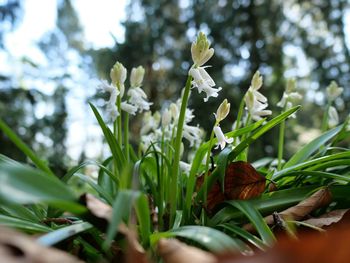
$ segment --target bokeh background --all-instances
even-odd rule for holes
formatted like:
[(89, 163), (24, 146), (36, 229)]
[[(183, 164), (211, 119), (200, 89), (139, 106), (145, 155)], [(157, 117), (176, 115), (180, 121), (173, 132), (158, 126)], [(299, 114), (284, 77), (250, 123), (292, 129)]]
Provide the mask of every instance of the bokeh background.
[[(218, 99), (211, 99), (204, 105), (202, 96), (193, 91), (189, 106), (195, 110), (196, 122), (208, 131), (214, 122), (213, 113), (224, 98), (230, 99), (232, 111), (224, 125), (224, 130), (228, 131), (235, 120), (238, 106), (242, 97), (248, 88), (252, 76), (258, 68), (264, 77), (263, 93), (269, 98), (270, 107), (276, 116), (281, 110), (275, 106), (281, 97), (288, 78), (296, 78), (298, 88), (304, 96), (302, 112), (288, 122), (287, 137), (287, 155), (319, 134), (326, 98), (324, 94), (326, 86), (333, 80), (345, 89), (343, 96), (335, 101), (342, 120), (349, 114), (350, 98), (350, 7), (347, 0), (312, 1), (282, 0), (220, 0), (216, 1), (192, 0), (94, 0), (0, 0), (0, 116), (21, 138), (50, 163), (57, 175), (63, 175), (67, 168), (85, 159), (98, 159), (107, 154), (100, 131), (87, 104), (90, 100), (102, 109), (104, 96), (97, 88), (100, 79), (108, 79), (111, 66), (119, 59), (128, 69), (142, 64), (146, 70), (144, 89), (154, 103), (152, 110), (158, 110), (177, 99), (185, 82), (188, 69), (191, 65), (190, 45), (200, 30), (208, 34), (216, 55), (209, 61), (211, 66), (208, 70), (218, 85), (223, 88)], [(277, 128), (254, 145), (254, 149), (250, 153), (250, 159), (276, 155), (277, 148)], [(21, 161), (26, 161), (25, 157), (0, 131), (0, 153)], [(137, 145), (137, 136), (142, 115), (132, 119), (133, 142)]]

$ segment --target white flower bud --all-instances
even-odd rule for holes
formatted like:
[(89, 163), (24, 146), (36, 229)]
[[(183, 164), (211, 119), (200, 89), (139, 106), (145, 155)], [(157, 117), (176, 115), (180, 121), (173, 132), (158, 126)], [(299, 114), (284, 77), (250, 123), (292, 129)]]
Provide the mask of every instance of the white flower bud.
[(191, 47), (191, 51), (192, 59), (195, 65), (199, 67), (206, 63), (213, 55), (214, 54), (214, 50), (213, 48), (209, 48), (210, 44), (207, 39), (206, 35), (203, 33), (201, 31), (197, 37), (196, 42), (193, 42)]
[(216, 119), (217, 124), (218, 123), (222, 121), (222, 120), (226, 118), (230, 110), (230, 102), (229, 104), (226, 98), (220, 105), (218, 109), (217, 110), (216, 114), (214, 114)]
[(329, 102), (334, 100), (343, 93), (343, 88), (338, 86), (336, 82), (334, 81), (332, 81), (328, 87), (326, 89), (327, 94)]
[(130, 85), (132, 88), (139, 87), (143, 84), (142, 83), (144, 76), (145, 71), (143, 67), (142, 66), (138, 66), (140, 67), (134, 68), (132, 69), (130, 77)]

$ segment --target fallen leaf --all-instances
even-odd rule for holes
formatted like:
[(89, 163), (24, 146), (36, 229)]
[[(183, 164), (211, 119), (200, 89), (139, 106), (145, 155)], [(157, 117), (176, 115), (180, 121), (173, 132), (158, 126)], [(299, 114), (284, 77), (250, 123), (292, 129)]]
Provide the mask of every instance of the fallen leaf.
[(224, 188), (225, 186), (224, 192), (227, 200), (233, 200), (237, 199), (244, 200), (253, 198), (258, 196), (265, 191), (265, 187), (266, 181), (265, 177), (261, 176), (250, 163), (241, 161), (237, 161), (239, 162), (234, 162), (228, 165), (225, 173)]
[[(225, 196), (221, 189), (220, 185), (218, 181), (216, 181), (208, 192), (207, 197), (207, 206), (206, 208), (207, 212), (211, 213), (214, 210), (215, 206), (225, 201)], [(204, 181), (204, 177), (203, 175), (198, 178), (197, 177), (196, 186), (196, 187), (197, 192), (202, 185)], [(210, 177), (210, 172), (209, 175)]]
[(36, 243), (34, 239), (16, 231), (4, 227), (0, 227), (0, 261), (8, 263), (32, 262), (49, 263), (61, 262), (70, 263), (81, 263), (82, 261), (67, 253), (54, 248), (48, 248), (40, 245)]
[(334, 210), (327, 213), (317, 218), (313, 218), (302, 221), (304, 223), (321, 228), (339, 222), (349, 210), (350, 209), (340, 209), (338, 210)]
[(89, 209), (91, 213), (97, 217), (105, 219), (108, 221), (110, 221), (112, 217), (112, 207), (109, 205), (103, 202), (102, 201), (91, 194), (86, 194), (86, 200), (85, 198), (87, 208)]
[(128, 263), (148, 263), (149, 261), (148, 259), (145, 251), (139, 242), (137, 237), (137, 233), (135, 230), (128, 228), (125, 224), (121, 224), (119, 227), (119, 232), (125, 235), (127, 242), (126, 258), (125, 262)]
[[(226, 200), (238, 200), (236, 199), (245, 200), (250, 199), (258, 196), (263, 193), (265, 189), (266, 179), (258, 173), (252, 165), (247, 162), (238, 161), (229, 164), (225, 171), (224, 186), (224, 191), (222, 191), (219, 181), (214, 182), (211, 188), (208, 192), (207, 199), (207, 210), (209, 213), (213, 212), (215, 206), (221, 203)], [(197, 192), (202, 185), (204, 180), (204, 175), (198, 177), (196, 183), (196, 190)]]
[[(313, 211), (319, 208), (330, 204), (332, 200), (331, 193), (328, 188), (322, 188), (316, 192), (306, 199), (302, 201), (296, 205), (285, 210), (279, 213), (278, 213), (283, 219), (288, 220), (302, 220), (305, 216), (309, 214)], [(265, 222), (269, 225), (273, 225), (275, 221), (272, 214), (264, 218)], [(253, 232), (255, 231), (254, 227), (250, 224), (248, 224), (242, 227), (248, 231)]]
[(310, 232), (306, 234), (299, 235), (297, 240), (284, 237), (279, 240), (274, 247), (266, 251), (267, 252), (258, 251), (253, 255), (249, 257), (231, 253), (228, 253), (217, 255), (217, 262), (222, 263), (281, 263), (279, 262), (288, 263), (346, 263), (350, 261), (350, 252), (349, 248), (350, 240), (350, 229), (348, 224), (339, 228), (335, 228), (327, 232), (327, 234), (322, 234), (318, 232)]
[(162, 258), (165, 263), (181, 263), (185, 262), (198, 263), (213, 263), (217, 262), (217, 261), (214, 255), (210, 253), (195, 247), (189, 246), (175, 239), (160, 239), (158, 243), (157, 250), (159, 254)]

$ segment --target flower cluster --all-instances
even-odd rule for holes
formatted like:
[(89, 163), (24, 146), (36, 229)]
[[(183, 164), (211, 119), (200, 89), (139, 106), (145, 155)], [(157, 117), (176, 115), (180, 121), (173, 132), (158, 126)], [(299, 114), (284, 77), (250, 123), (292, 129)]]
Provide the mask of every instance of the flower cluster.
[(268, 103), (267, 98), (258, 91), (262, 86), (263, 82), (262, 77), (259, 71), (257, 71), (254, 75), (252, 79), (251, 84), (244, 98), (245, 100), (246, 107), (250, 115), (253, 120), (257, 121), (261, 120), (264, 116), (270, 115), (273, 113), (269, 110), (266, 110), (267, 106), (268, 108)]
[[(286, 89), (281, 99), (277, 104), (277, 106), (286, 109), (284, 110), (288, 110), (292, 108), (294, 104), (301, 100), (302, 98), (301, 94), (299, 92), (295, 91), (296, 87), (296, 83), (294, 79), (288, 79)], [(290, 116), (290, 117), (295, 118), (296, 116), (296, 114), (295, 113)]]
[(130, 88), (127, 93), (128, 98), (124, 101), (121, 101), (119, 106), (117, 102), (118, 97), (123, 98), (125, 91), (125, 82), (127, 75), (127, 71), (125, 67), (120, 63), (116, 62), (112, 68), (110, 74), (111, 79), (112, 81), (110, 85), (106, 80), (102, 81), (99, 87), (103, 89), (106, 92), (110, 93), (110, 97), (106, 104), (106, 109), (107, 113), (112, 121), (115, 121), (120, 114), (121, 110), (125, 111), (134, 116), (138, 110), (140, 112), (149, 110), (151, 103), (147, 101), (147, 96), (141, 88), (142, 83), (145, 71), (143, 67), (141, 66), (132, 69), (130, 77)]
[(219, 148), (219, 145), (222, 151), (225, 148), (226, 144), (229, 144), (233, 142), (233, 138), (227, 138), (223, 133), (219, 125), (222, 120), (226, 118), (229, 113), (230, 109), (230, 102), (229, 104), (226, 98), (220, 105), (218, 109), (217, 110), (216, 114), (214, 113), (216, 120), (216, 122), (214, 126), (213, 131), (218, 141), (217, 144), (216, 148)]
[(214, 48), (209, 48), (210, 44), (208, 41), (206, 36), (201, 32), (198, 36), (196, 42), (192, 42), (191, 50), (192, 58), (194, 63), (193, 67), (189, 70), (189, 74), (193, 79), (192, 84), (194, 88), (197, 88), (199, 93), (203, 92), (207, 94), (203, 101), (207, 102), (210, 97), (217, 97), (219, 91), (223, 88), (214, 88), (216, 84), (207, 72), (203, 66), (214, 54)]

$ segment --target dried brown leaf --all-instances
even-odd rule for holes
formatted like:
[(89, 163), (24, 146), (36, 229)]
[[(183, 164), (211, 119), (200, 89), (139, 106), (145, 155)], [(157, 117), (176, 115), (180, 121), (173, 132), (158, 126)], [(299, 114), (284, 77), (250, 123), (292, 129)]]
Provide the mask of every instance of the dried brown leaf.
[(260, 175), (250, 163), (241, 161), (237, 161), (239, 162), (234, 162), (228, 165), (225, 174), (225, 187), (224, 192), (227, 200), (233, 200), (238, 199), (243, 200), (250, 199), (256, 197), (260, 195), (264, 192), (265, 188), (266, 181), (265, 177)]
[(214, 255), (208, 252), (202, 250), (195, 247), (189, 246), (175, 239), (162, 239), (159, 240), (157, 249), (159, 254), (162, 258), (165, 263), (181, 263), (185, 262), (198, 263), (213, 263), (217, 262), (217, 261)]
[(303, 222), (320, 228), (331, 225), (331, 224), (338, 223), (344, 216), (349, 210), (350, 209), (341, 209), (337, 210), (331, 211), (323, 215), (318, 218), (313, 218), (305, 220)]
[(58, 263), (62, 262), (69, 263), (81, 263), (82, 261), (69, 254), (54, 248), (50, 248), (44, 247), (35, 242), (35, 240), (23, 234), (13, 230), (4, 227), (0, 227), (0, 262), (13, 263), (31, 262), (50, 263)]
[[(332, 200), (331, 193), (328, 188), (322, 188), (316, 192), (306, 199), (302, 201), (296, 205), (285, 210), (279, 213), (282, 218), (286, 220), (301, 220), (313, 211), (319, 208), (330, 204)], [(264, 218), (264, 219), (268, 225), (273, 225), (275, 221), (272, 214), (268, 216)], [(250, 224), (246, 224), (243, 228), (249, 231), (254, 232), (254, 227)]]
[(97, 217), (105, 219), (108, 221), (110, 221), (112, 216), (112, 207), (109, 205), (103, 202), (99, 199), (94, 196), (95, 195), (90, 194), (86, 194), (86, 205), (90, 212)]

